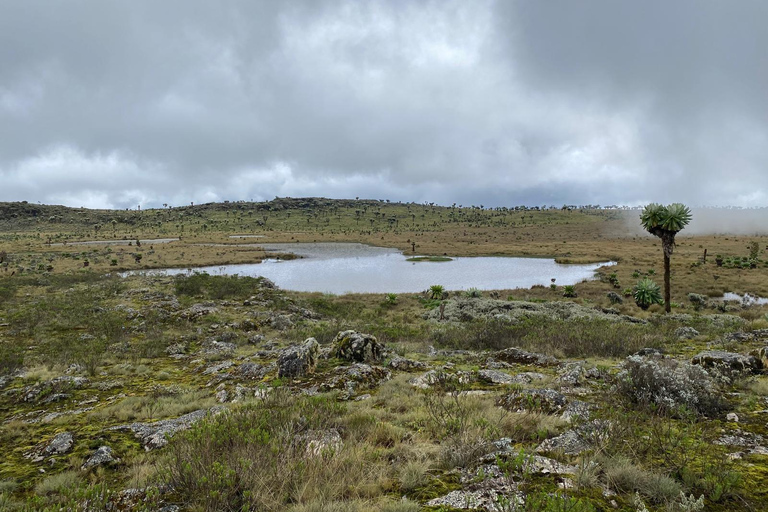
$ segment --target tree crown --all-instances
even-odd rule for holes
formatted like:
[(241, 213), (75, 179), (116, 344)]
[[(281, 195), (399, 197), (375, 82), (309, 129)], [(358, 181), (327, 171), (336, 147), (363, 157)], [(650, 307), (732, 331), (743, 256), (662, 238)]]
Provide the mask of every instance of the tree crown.
[(661, 236), (664, 234), (675, 234), (683, 229), (691, 221), (691, 213), (688, 207), (680, 203), (674, 203), (666, 206), (655, 203), (651, 203), (645, 207), (641, 215), (641, 224), (646, 231), (657, 236)]

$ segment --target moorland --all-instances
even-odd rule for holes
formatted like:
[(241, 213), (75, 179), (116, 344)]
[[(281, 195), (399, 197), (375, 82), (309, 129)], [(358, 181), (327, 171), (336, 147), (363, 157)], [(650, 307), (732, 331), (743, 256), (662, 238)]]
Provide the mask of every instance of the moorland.
[[(278, 198), (264, 203), (232, 202), (141, 210), (98, 210), (26, 203), (0, 203), (0, 508), (10, 510), (265, 510), (315, 511), (520, 510), (578, 511), (607, 510), (766, 510), (768, 499), (768, 379), (765, 374), (768, 321), (766, 306), (722, 299), (725, 292), (768, 297), (768, 236), (734, 231), (680, 231), (672, 260), (672, 312), (666, 315), (660, 305), (637, 307), (632, 289), (642, 277), (662, 282), (661, 243), (641, 230), (638, 210), (590, 207), (504, 208), (311, 198)], [(554, 258), (561, 263), (617, 262), (598, 271), (596, 278), (567, 287), (554, 283), (526, 289), (456, 290), (446, 281), (420, 293), (335, 295), (289, 291), (263, 278), (192, 273), (170, 276), (126, 271), (248, 263), (292, 255), (265, 253), (260, 242), (357, 242), (396, 249), (428, 266), (452, 256), (517, 256)]]

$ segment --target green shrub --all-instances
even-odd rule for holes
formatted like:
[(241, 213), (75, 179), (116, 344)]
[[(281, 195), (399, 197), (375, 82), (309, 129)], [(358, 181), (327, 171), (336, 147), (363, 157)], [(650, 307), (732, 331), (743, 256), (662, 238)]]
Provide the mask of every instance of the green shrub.
[(663, 304), (663, 299), (659, 285), (649, 278), (643, 278), (634, 286), (633, 294), (635, 302), (641, 309), (646, 310), (653, 304)]
[(191, 430), (175, 436), (169, 446), (166, 466), (169, 482), (191, 510), (282, 510), (289, 504), (308, 503), (320, 499), (329, 502), (343, 498), (354, 499), (359, 489), (372, 484), (365, 457), (355, 449), (354, 443), (347, 441), (340, 447), (328, 447), (320, 451), (312, 442), (312, 432), (325, 432), (337, 425), (344, 406), (328, 396), (294, 397), (282, 389), (275, 389), (265, 401), (216, 415), (198, 423)]

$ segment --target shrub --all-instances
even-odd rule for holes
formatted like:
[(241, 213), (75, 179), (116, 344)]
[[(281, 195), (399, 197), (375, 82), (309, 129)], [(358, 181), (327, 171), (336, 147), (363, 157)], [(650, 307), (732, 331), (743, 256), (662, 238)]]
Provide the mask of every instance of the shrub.
[(573, 298), (577, 297), (577, 294), (574, 285), (566, 285), (565, 284), (564, 289), (563, 297), (569, 298)]
[(702, 415), (713, 415), (724, 409), (724, 404), (716, 391), (714, 381), (704, 369), (699, 366), (664, 357), (645, 357), (632, 355), (623, 363), (622, 370), (617, 377), (619, 391), (635, 403), (656, 408), (659, 412), (675, 415), (688, 411)]
[(633, 292), (635, 302), (641, 309), (646, 310), (653, 304), (663, 304), (663, 299), (659, 285), (649, 278), (644, 278), (635, 285)]
[(691, 302), (693, 306), (695, 311), (699, 311), (701, 309), (706, 307), (708, 303), (708, 296), (694, 293), (689, 293), (687, 297), (690, 302)]
[(312, 433), (327, 432), (338, 423), (344, 406), (328, 396), (294, 397), (284, 390), (276, 389), (262, 402), (219, 414), (200, 422), (188, 431), (174, 436), (170, 444), (166, 466), (169, 482), (184, 500), (186, 506), (195, 510), (283, 510), (289, 503), (300, 504), (318, 500), (329, 501), (355, 498), (364, 487), (371, 488), (376, 483), (365, 456), (357, 452), (352, 441), (322, 449), (313, 444)]
[(444, 287), (441, 285), (432, 285), (429, 289), (429, 293), (431, 298), (434, 299), (442, 299), (443, 295), (444, 295), (445, 291)]

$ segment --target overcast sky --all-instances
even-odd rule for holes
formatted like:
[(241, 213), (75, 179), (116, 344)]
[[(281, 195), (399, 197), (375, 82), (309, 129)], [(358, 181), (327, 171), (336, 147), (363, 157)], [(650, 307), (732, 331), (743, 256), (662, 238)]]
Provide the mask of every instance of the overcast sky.
[(522, 204), (631, 204), (681, 201), (693, 205), (768, 206), (768, 4), (765, 0), (441, 1), (266, 1), (150, 0), (102, 1), (0, 0), (0, 200), (118, 208), (226, 200), (267, 200), (279, 196), (318, 196), (503, 206)]

